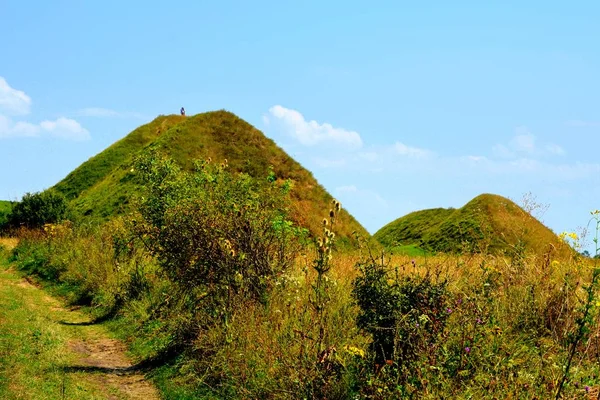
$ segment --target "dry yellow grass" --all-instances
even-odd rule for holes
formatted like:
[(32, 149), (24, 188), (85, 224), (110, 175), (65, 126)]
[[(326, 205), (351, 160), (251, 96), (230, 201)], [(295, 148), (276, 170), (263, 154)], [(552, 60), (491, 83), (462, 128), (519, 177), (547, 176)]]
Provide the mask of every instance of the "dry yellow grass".
[(0, 237), (0, 247), (4, 247), (9, 250), (11, 250), (17, 246), (19, 240), (17, 238), (7, 237)]

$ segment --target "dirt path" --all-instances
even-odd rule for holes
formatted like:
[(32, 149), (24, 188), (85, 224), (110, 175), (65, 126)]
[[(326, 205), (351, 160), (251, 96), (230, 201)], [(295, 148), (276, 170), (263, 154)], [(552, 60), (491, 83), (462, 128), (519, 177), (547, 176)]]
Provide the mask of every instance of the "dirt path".
[(135, 367), (126, 354), (125, 345), (112, 338), (103, 326), (93, 324), (87, 315), (76, 309), (67, 309), (60, 300), (50, 296), (32, 282), (22, 278), (5, 264), (0, 266), (0, 398), (13, 399), (139, 399), (152, 400), (160, 398), (158, 392)]

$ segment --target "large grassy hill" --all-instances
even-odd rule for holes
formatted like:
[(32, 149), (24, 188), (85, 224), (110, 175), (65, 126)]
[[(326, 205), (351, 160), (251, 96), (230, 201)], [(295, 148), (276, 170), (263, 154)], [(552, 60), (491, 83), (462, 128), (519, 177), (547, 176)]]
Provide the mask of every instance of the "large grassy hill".
[(413, 246), (436, 252), (455, 252), (472, 251), (496, 254), (513, 253), (521, 247), (527, 251), (538, 254), (543, 254), (553, 247), (562, 256), (570, 253), (569, 248), (560, 241), (556, 234), (512, 201), (501, 196), (490, 194), (483, 194), (476, 197), (461, 208), (457, 209), (438, 208), (413, 212), (388, 224), (375, 233), (374, 238), (388, 248)]
[[(271, 140), (251, 125), (227, 111), (215, 111), (188, 117), (178, 116), (160, 116), (148, 124), (141, 126), (119, 141), (81, 165), (53, 188), (67, 196), (76, 212), (91, 220), (103, 220), (129, 211), (131, 199), (142, 191), (131, 169), (134, 159), (144, 152), (154, 149), (172, 158), (185, 169), (191, 168), (194, 160), (211, 158), (215, 163), (227, 160), (230, 170), (246, 173), (257, 178), (266, 177), (270, 166), (278, 178), (293, 180), (293, 219), (316, 235), (321, 232), (320, 222), (330, 209), (332, 197), (315, 179), (312, 174), (289, 156)], [(356, 231), (366, 238), (369, 233), (350, 215), (343, 209), (337, 230), (342, 242), (352, 241), (352, 232)]]

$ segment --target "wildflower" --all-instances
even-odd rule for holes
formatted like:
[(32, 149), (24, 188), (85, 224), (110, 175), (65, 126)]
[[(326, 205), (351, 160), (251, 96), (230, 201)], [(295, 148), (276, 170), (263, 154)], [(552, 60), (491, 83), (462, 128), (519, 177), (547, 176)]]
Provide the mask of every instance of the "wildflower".
[(482, 324), (482, 320), (479, 318), (477, 318), (476, 321), (477, 324)]
[(452, 309), (448, 307), (446, 311), (448, 312), (446, 313), (450, 313), (448, 314), (452, 313)]
[(344, 348), (347, 352), (355, 356), (357, 356), (363, 358), (365, 355), (365, 351), (357, 347), (350, 345), (346, 345)]
[(585, 388), (586, 393), (589, 393), (590, 391), (590, 387), (586, 385)]
[(467, 346), (467, 347), (464, 348), (464, 349), (467, 354), (470, 353), (471, 349), (471, 348)]
[(577, 234), (574, 232), (572, 232), (568, 234), (569, 237), (574, 240), (577, 240), (578, 238)]

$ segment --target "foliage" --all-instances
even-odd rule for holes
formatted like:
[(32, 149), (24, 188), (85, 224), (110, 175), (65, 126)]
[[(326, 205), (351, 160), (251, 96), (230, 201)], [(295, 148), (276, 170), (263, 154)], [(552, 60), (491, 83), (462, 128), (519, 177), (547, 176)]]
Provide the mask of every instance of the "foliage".
[[(452, 310), (449, 306), (450, 294), (447, 289), (447, 281), (427, 273), (423, 276), (416, 274), (409, 276), (400, 276), (396, 270), (394, 274), (384, 265), (372, 257), (356, 265), (360, 273), (353, 283), (353, 296), (360, 309), (356, 322), (358, 327), (368, 333), (372, 338), (370, 353), (378, 371), (385, 368), (382, 374), (384, 390), (379, 395), (396, 397), (403, 394), (406, 383), (419, 372), (420, 362), (437, 360), (440, 349), (439, 343), (444, 336), (447, 319)], [(369, 394), (370, 387), (366, 387), (364, 394)]]
[(194, 173), (183, 173), (172, 160), (153, 156), (140, 159), (136, 167), (150, 191), (140, 206), (142, 220), (135, 223), (134, 232), (157, 259), (166, 275), (175, 286), (187, 305), (192, 317), (187, 324), (189, 328), (185, 335), (195, 335), (206, 326), (215, 323), (215, 317), (227, 320), (238, 306), (248, 300), (268, 301), (268, 293), (276, 281), (291, 265), (299, 248), (299, 238), (305, 233), (288, 220), (287, 198), (290, 188), (290, 182), (279, 184), (273, 179), (257, 181), (244, 174), (234, 175), (227, 172), (227, 163), (215, 167), (209, 162), (199, 162)]
[(0, 200), (0, 229), (2, 229), (8, 221), (8, 217), (11, 211), (13, 206), (13, 202)]
[[(331, 399), (442, 398), (548, 398), (558, 393), (565, 398), (583, 398), (600, 387), (600, 325), (593, 259), (583, 257), (561, 258), (551, 250), (539, 256), (529, 250), (527, 240), (511, 254), (494, 255), (482, 254), (408, 256), (400, 254), (380, 258), (340, 252), (332, 232), (340, 227), (335, 203), (332, 207), (334, 226), (330, 215), (319, 239), (304, 244), (300, 256), (266, 280), (254, 279), (265, 271), (244, 263), (244, 272), (229, 257), (232, 249), (238, 256), (244, 239), (229, 235), (245, 221), (233, 215), (234, 205), (253, 204), (269, 192), (269, 201), (282, 200), (271, 207), (251, 207), (245, 212), (254, 219), (250, 226), (291, 233), (291, 252), (297, 249), (293, 224), (285, 223), (287, 184), (272, 171), (258, 182), (211, 163), (193, 173), (181, 171), (176, 163), (157, 158), (145, 158), (135, 171), (149, 177), (149, 193), (141, 202), (141, 213), (98, 227), (66, 223), (46, 225), (44, 230), (24, 230), (12, 257), (19, 268), (58, 283), (58, 289), (74, 303), (83, 304), (99, 320), (105, 320), (130, 346), (131, 353), (149, 367), (165, 398), (327, 398)], [(204, 257), (215, 265), (215, 275), (198, 260)], [(182, 255), (192, 255), (193, 262), (186, 264)], [(263, 216), (275, 224), (259, 224)], [(202, 297), (210, 292), (215, 300)], [(167, 351), (180, 344), (177, 352)], [(193, 274), (204, 275), (202, 282)]]
[(8, 225), (14, 228), (20, 227), (33, 228), (40, 228), (44, 225), (60, 222), (68, 218), (69, 212), (67, 202), (65, 198), (62, 194), (48, 189), (47, 191), (35, 193), (26, 193), (21, 200), (21, 201), (14, 205), (8, 217)]

